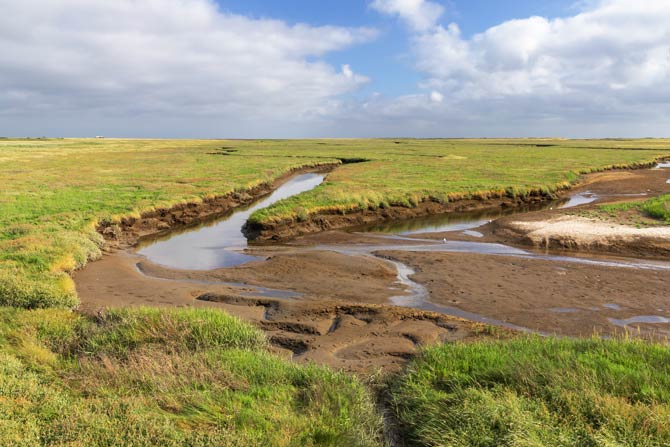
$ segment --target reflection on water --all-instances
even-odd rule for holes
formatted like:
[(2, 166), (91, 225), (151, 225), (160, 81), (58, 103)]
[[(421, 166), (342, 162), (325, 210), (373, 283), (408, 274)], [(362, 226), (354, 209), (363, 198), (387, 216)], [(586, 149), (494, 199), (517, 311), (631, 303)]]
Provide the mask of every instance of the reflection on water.
[(392, 260), (386, 260), (396, 266), (398, 282), (402, 284), (407, 288), (410, 295), (393, 296), (389, 300), (396, 306), (418, 309), (452, 316), (481, 323), (503, 327), (524, 332), (536, 332), (527, 328), (503, 321), (488, 317), (483, 315), (465, 311), (457, 308), (434, 303), (429, 301), (429, 291), (422, 285), (412, 280), (410, 277), (416, 273), (412, 268), (400, 262)]
[(652, 315), (650, 316), (637, 316), (625, 319), (620, 319), (608, 318), (609, 322), (617, 326), (624, 327), (631, 325), (638, 324), (666, 324), (670, 323), (670, 318), (661, 316)]
[(424, 233), (460, 231), (472, 230), (501, 217), (519, 213), (544, 210), (559, 206), (568, 200), (561, 200), (526, 206), (505, 208), (501, 207), (463, 212), (452, 212), (444, 214), (434, 215), (403, 220), (389, 221), (352, 228), (351, 231), (363, 232), (386, 233), (404, 235), (412, 235)]
[(153, 262), (170, 268), (194, 270), (207, 270), (224, 267), (229, 267), (260, 259), (241, 252), (247, 245), (247, 241), (242, 232), (242, 228), (249, 217), (254, 211), (267, 207), (280, 200), (313, 189), (321, 183), (326, 175), (311, 173), (296, 176), (275, 190), (272, 194), (250, 206), (237, 209), (225, 219), (201, 226), (195, 229), (192, 228), (180, 234), (171, 233), (168, 237), (152, 240), (141, 245), (138, 253)]
[(582, 193), (578, 193), (571, 196), (567, 202), (559, 207), (563, 209), (577, 206), (594, 202), (600, 198), (596, 194), (589, 192), (591, 191), (587, 191)]
[(525, 212), (548, 210), (556, 208), (565, 209), (594, 202), (600, 198), (597, 194), (587, 191), (582, 193), (577, 193), (567, 198), (538, 204), (505, 208), (501, 207), (463, 212), (452, 212), (444, 214), (402, 220), (390, 221), (352, 228), (350, 231), (380, 233), (386, 233), (402, 235), (414, 235), (424, 233), (463, 231), (472, 236), (481, 237), (479, 233), (469, 231), (502, 217)]

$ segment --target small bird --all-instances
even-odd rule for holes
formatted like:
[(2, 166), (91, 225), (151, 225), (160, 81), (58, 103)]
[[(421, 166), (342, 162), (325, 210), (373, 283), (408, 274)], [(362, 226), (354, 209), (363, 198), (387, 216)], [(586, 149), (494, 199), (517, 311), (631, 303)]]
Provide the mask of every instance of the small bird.
[(447, 239), (445, 238), (443, 238), (443, 243), (446, 244), (447, 243)]

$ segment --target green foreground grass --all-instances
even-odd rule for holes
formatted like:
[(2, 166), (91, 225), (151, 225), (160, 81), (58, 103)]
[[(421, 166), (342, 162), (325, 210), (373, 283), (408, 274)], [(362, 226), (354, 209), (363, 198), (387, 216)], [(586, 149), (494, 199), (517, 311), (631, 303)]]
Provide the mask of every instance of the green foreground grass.
[(595, 141), (545, 140), (318, 140), (281, 141), (97, 140), (21, 140), (1, 139), (0, 144), (0, 183), (6, 186), (0, 191), (0, 304), (27, 308), (74, 307), (78, 302), (70, 273), (100, 255), (102, 240), (95, 230), (97, 223), (138, 215), (145, 211), (246, 189), (271, 180), (295, 168), (363, 159), (363, 163), (343, 165), (330, 174), (327, 182), (314, 190), (255, 213), (251, 219), (256, 222), (301, 220), (319, 212), (345, 212), (391, 205), (412, 206), (427, 198), (443, 201), (504, 195), (523, 196), (532, 193), (549, 194), (574, 182), (583, 173), (615, 167), (637, 166), (670, 155), (670, 140), (625, 140)]
[(381, 422), (369, 393), (356, 378), (315, 366), (300, 366), (273, 356), (267, 351), (265, 336), (257, 329), (217, 310), (189, 310), (145, 309), (112, 311), (95, 320), (66, 310), (25, 310), (0, 308), (0, 445), (4, 447), (67, 446), (95, 447), (148, 446), (379, 446)]
[[(218, 310), (145, 308), (110, 311), (94, 319), (59, 309), (26, 310), (0, 307), (0, 444), (4, 447), (33, 446), (272, 446), (383, 446), (382, 418), (371, 393), (357, 378), (312, 365), (301, 366), (269, 354), (262, 332)], [(450, 344), (428, 348), (402, 374), (375, 385), (386, 389), (395, 430), (408, 446), (510, 446), (514, 447), (545, 446), (665, 446), (670, 444), (670, 347), (637, 340), (561, 339), (523, 336), (515, 339)]]
[(411, 365), (407, 373), (393, 384), (391, 393), (394, 410), (409, 445), (467, 447), (592, 446), (670, 446), (670, 348), (641, 341), (587, 339), (582, 340), (531, 337), (505, 341), (446, 345), (429, 349)]

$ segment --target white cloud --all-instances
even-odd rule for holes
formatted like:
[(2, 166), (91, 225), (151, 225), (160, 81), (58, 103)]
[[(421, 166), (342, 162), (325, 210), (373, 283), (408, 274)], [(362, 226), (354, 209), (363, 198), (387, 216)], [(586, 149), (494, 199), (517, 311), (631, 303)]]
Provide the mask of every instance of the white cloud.
[(93, 116), (105, 117), (110, 123), (117, 117), (156, 115), (154, 122), (182, 117), (200, 117), (209, 121), (208, 132), (223, 134), (242, 120), (248, 121), (250, 126), (287, 120), (298, 121), (329, 114), (338, 107), (341, 95), (355, 90), (368, 80), (354, 73), (349, 66), (339, 71), (322, 60), (325, 55), (375, 38), (375, 30), (327, 26), (291, 25), (275, 20), (258, 20), (220, 11), (213, 0), (62, 0), (45, 2), (41, 0), (0, 0), (0, 132), (14, 134), (9, 122), (43, 119), (56, 121), (66, 116), (84, 121)]
[(444, 95), (437, 91), (432, 91), (430, 94), (430, 100), (435, 103), (442, 103), (444, 99)]
[(464, 37), (456, 24), (418, 29), (411, 39), (417, 70), (425, 76), (420, 86), (428, 91), (432, 100), (435, 92), (441, 95), (444, 105), (427, 109), (403, 98), (387, 99), (386, 109), (392, 101), (397, 114), (404, 106), (406, 115), (415, 119), (420, 115), (426, 127), (432, 118), (434, 132), (446, 130), (448, 123), (462, 123), (455, 128), (464, 129), (463, 120), (469, 121), (472, 129), (480, 128), (479, 135), (497, 134), (526, 135), (540, 131), (568, 135), (606, 135), (608, 130), (611, 135), (650, 133), (654, 135), (668, 135), (670, 118), (670, 0), (598, 0), (585, 3), (581, 12), (570, 17), (553, 19), (538, 17), (507, 21), (471, 37)]
[(424, 31), (435, 26), (437, 22), (444, 12), (444, 7), (439, 4), (432, 1), (424, 0), (374, 0), (370, 6), (374, 9), (384, 14), (388, 15), (397, 16), (407, 23), (412, 28), (419, 31)]
[(543, 97), (558, 96), (580, 100), (587, 106), (600, 99), (610, 98), (623, 104), (643, 100), (651, 93), (658, 99), (670, 100), (670, 2), (663, 0), (610, 0), (601, 2), (595, 7), (570, 18), (550, 20), (540, 17), (505, 22), (469, 39), (464, 39), (456, 25), (421, 34), (415, 38), (418, 69), (427, 75), (426, 84), (458, 99), (478, 99), (508, 97)]

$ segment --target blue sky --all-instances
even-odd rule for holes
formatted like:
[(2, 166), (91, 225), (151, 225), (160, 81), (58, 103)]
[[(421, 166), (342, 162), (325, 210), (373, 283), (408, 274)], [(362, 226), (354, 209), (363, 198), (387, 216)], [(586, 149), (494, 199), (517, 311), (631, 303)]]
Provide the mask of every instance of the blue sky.
[(99, 0), (92, 2), (77, 0), (0, 0), (0, 135), (219, 138), (386, 137), (524, 137), (528, 136), (615, 137), (670, 136), (670, 0)]
[[(216, 0), (222, 10), (258, 18), (269, 18), (285, 20), (289, 23), (306, 23), (314, 25), (369, 26), (378, 28), (381, 32), (379, 39), (364, 45), (329, 55), (326, 60), (336, 65), (347, 64), (371, 77), (374, 82), (358, 94), (367, 94), (373, 91), (389, 95), (402, 95), (416, 91), (416, 85), (422, 76), (413, 69), (406, 27), (396, 20), (382, 16), (371, 8), (368, 1), (360, 0)], [(574, 3), (569, 0), (546, 0), (542, 1), (516, 0), (450, 0), (441, 2), (446, 8), (442, 23), (457, 22), (465, 36), (471, 36), (510, 19), (523, 18), (535, 15), (557, 18), (575, 11)]]

